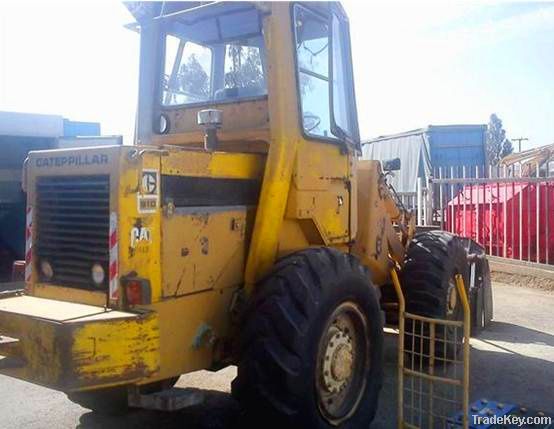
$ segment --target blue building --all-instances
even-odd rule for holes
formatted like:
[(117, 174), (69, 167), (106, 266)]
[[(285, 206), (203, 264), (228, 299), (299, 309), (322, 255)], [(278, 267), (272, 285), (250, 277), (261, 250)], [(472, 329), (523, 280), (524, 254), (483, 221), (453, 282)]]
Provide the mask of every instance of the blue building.
[(22, 167), (29, 151), (50, 149), (59, 147), (62, 140), (67, 139), (78, 142), (77, 136), (101, 136), (100, 124), (96, 122), (86, 122), (72, 121), (57, 115), (50, 115), (14, 112), (0, 112), (0, 148), (2, 152), (0, 159), (0, 281), (5, 281), (9, 279), (13, 260), (24, 259), (25, 195), (21, 189)]
[(427, 127), (397, 134), (382, 136), (363, 142), (363, 159), (374, 159), (382, 161), (399, 157), (401, 161), (401, 169), (391, 180), (397, 191), (401, 193), (415, 193), (418, 178), (424, 180), (442, 169), (444, 175), (449, 176), (452, 169), (460, 171), (464, 166), (474, 168), (467, 171), (468, 176), (475, 171), (475, 166), (482, 167), (488, 165), (485, 146), (487, 125), (431, 125)]

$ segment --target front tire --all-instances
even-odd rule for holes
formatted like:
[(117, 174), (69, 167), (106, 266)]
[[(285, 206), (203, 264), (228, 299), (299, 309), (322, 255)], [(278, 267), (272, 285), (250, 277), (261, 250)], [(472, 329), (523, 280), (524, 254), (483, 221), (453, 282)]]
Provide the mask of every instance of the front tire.
[[(443, 231), (431, 231), (417, 234), (408, 247), (406, 254), (404, 267), (401, 273), (401, 283), (406, 303), (406, 311), (415, 314), (432, 318), (459, 321), (463, 320), (463, 307), (457, 292), (455, 278), (457, 274), (461, 273), (467, 293), (469, 285), (469, 266), (466, 249), (460, 238), (450, 233)], [(437, 345), (435, 353), (438, 358), (452, 359), (461, 349), (461, 333), (454, 333), (455, 327), (438, 326), (436, 331)], [(420, 324), (407, 320), (405, 331), (405, 348), (410, 351), (429, 353), (429, 339), (424, 339), (421, 345), (419, 337), (412, 338), (411, 331), (420, 334)], [(428, 331), (424, 329), (423, 335), (428, 336)], [(454, 344), (456, 334), (458, 342)]]
[(365, 270), (354, 257), (329, 248), (306, 249), (288, 256), (279, 261), (270, 275), (260, 282), (245, 316), (242, 333), (237, 377), (232, 384), (233, 394), (243, 405), (250, 417), (263, 418), (264, 425), (269, 421), (278, 427), (327, 428), (352, 428), (367, 427), (374, 417), (383, 376), (383, 324), (377, 289), (372, 284)]

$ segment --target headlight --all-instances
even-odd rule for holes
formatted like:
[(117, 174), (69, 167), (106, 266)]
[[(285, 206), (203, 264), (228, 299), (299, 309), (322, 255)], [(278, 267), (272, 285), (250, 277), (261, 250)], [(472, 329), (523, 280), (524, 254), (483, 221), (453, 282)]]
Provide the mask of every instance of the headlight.
[(41, 269), (41, 271), (46, 280), (51, 280), (53, 277), (54, 273), (52, 265), (47, 260), (43, 260), (40, 265)]
[(93, 282), (97, 285), (101, 285), (104, 281), (105, 277), (105, 273), (103, 267), (99, 264), (94, 264), (91, 270), (91, 274)]

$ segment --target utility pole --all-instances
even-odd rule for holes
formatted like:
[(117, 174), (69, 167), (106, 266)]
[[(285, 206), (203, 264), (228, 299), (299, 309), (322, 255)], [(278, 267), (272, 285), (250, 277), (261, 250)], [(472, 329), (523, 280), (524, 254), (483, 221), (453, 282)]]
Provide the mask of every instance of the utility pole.
[(518, 152), (521, 152), (521, 142), (523, 141), (527, 141), (530, 139), (526, 138), (521, 137), (517, 138), (513, 138), (510, 140), (517, 141), (518, 141), (518, 148), (519, 148)]

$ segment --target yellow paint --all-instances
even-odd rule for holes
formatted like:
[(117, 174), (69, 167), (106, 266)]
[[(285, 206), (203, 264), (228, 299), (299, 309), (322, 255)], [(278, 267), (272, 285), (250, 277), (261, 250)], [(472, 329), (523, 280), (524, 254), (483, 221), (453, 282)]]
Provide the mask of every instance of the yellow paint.
[[(240, 100), (234, 103), (214, 103), (209, 107), (221, 110), (223, 114), (223, 122), (220, 133), (224, 139), (227, 134), (232, 133), (238, 133), (242, 134), (254, 131), (267, 130), (269, 123), (267, 100), (263, 99), (255, 100)], [(173, 134), (190, 133), (203, 133), (202, 127), (197, 124), (197, 113), (206, 107), (190, 106), (185, 109), (172, 109), (167, 111), (170, 127), (170, 134), (156, 136), (156, 142), (168, 144), (166, 140)]]
[(293, 52), (291, 48), (294, 44), (292, 30), (289, 3), (272, 2), (271, 7), (271, 15), (264, 17), (264, 36), (267, 49), (268, 63), (274, 65), (268, 68), (268, 100), (271, 138), (264, 176), (245, 273), (245, 290), (251, 292), (257, 279), (270, 269), (276, 257), (279, 243), (279, 233), (285, 212), (297, 151), (297, 146), (301, 137), (298, 125), (298, 96), (295, 91), (296, 81)]
[[(235, 288), (226, 288), (218, 290), (212, 289), (172, 299), (168, 299), (150, 306), (145, 306), (149, 310), (154, 311), (158, 314), (160, 339), (160, 372), (144, 379), (139, 383), (145, 383), (156, 380), (169, 378), (177, 375), (202, 369), (208, 369), (222, 362), (217, 362), (215, 350), (223, 345), (224, 340), (228, 342), (231, 328), (229, 308)], [(212, 330), (211, 335), (205, 335), (200, 342), (200, 347), (195, 347), (195, 341), (203, 326), (209, 326)]]
[(227, 178), (238, 179), (261, 179), (263, 172), (265, 158), (263, 155), (251, 154), (235, 153), (213, 152), (215, 153), (199, 152), (171, 151), (169, 156), (162, 158), (162, 174), (202, 177)]
[(97, 322), (69, 323), (67, 330), (73, 341), (71, 349), (72, 361), (72, 373), (74, 378), (71, 382), (73, 388), (78, 388), (108, 384), (119, 383), (123, 380), (130, 381), (136, 381), (158, 372), (160, 364), (160, 356), (159, 351), (160, 343), (158, 317), (154, 312), (141, 318), (124, 319), (105, 322)]
[(16, 368), (0, 366), (2, 373), (64, 391), (79, 390), (132, 382), (159, 372), (159, 331), (156, 313), (142, 314), (135, 314), (124, 312), (107, 312), (101, 307), (62, 302), (30, 297), (22, 296), (0, 300), (0, 326), (2, 334), (19, 339), (20, 343), (18, 357), (24, 364)]
[(352, 250), (359, 257), (363, 264), (369, 267), (372, 274), (373, 281), (380, 286), (390, 281), (389, 261), (391, 257), (399, 264), (403, 263), (405, 245), (410, 237), (408, 231), (397, 233), (393, 226), (393, 220), (400, 221), (398, 209), (384, 181), (379, 161), (358, 161), (357, 166), (357, 173), (358, 181), (357, 185), (358, 227), (357, 238)]
[(106, 302), (106, 294), (102, 291), (93, 291), (41, 283), (32, 284), (32, 290), (30, 292), (33, 296), (50, 299), (55, 299), (70, 302), (75, 302), (98, 306), (103, 306)]
[[(110, 175), (110, 212), (117, 214), (119, 277), (131, 275), (148, 280), (151, 288), (151, 302), (128, 308), (120, 284), (119, 299), (108, 302), (104, 293), (39, 282), (35, 271), (27, 292), (37, 298), (55, 300), (48, 318), (27, 314), (22, 307), (11, 312), (0, 312), (0, 334), (27, 338), (20, 350), (28, 364), (11, 374), (27, 380), (64, 390), (84, 390), (119, 384), (142, 384), (228, 363), (231, 356), (221, 355), (241, 335), (230, 314), (242, 308), (231, 304), (253, 293), (259, 278), (270, 271), (277, 257), (313, 246), (331, 246), (345, 252), (353, 251), (369, 269), (376, 284), (383, 284), (390, 280), (390, 258), (401, 264), (407, 242), (414, 234), (413, 220), (399, 209), (386, 186), (378, 162), (357, 161), (355, 150), (332, 143), (310, 140), (301, 132), (299, 114), (290, 3), (273, 2), (263, 6), (271, 10), (263, 18), (264, 35), (267, 48), (268, 96), (254, 100), (208, 106), (223, 109), (224, 124), (218, 132), (219, 145), (215, 153), (203, 151), (203, 131), (196, 123), (197, 107), (167, 109), (170, 132), (142, 140), (149, 145), (56, 151), (31, 155), (28, 170), (28, 202), (32, 207), (36, 203), (35, 186), (39, 175)], [(251, 207), (194, 207), (178, 208), (163, 199), (163, 188), (152, 213), (144, 213), (138, 206), (145, 193), (141, 183), (142, 172), (147, 169), (168, 176), (259, 180), (261, 189), (257, 204)], [(105, 155), (109, 161), (103, 164), (38, 168), (36, 159), (76, 154), (86, 156)], [(74, 320), (65, 320), (68, 311), (81, 311), (77, 303), (91, 305), (102, 314), (104, 303), (127, 314), (119, 319), (81, 314)], [(145, 230), (142, 240), (136, 240), (137, 230)]]
[[(140, 181), (142, 169), (151, 169), (160, 172), (161, 168), (160, 154), (156, 152), (146, 152), (140, 160), (134, 162), (129, 161), (129, 157), (122, 154), (120, 161), (119, 183), (116, 204), (118, 216), (119, 246), (119, 270), (120, 276), (134, 272), (136, 275), (150, 280), (152, 300), (157, 301), (162, 297), (161, 278), (161, 219), (160, 200), (156, 213), (139, 213), (137, 200), (143, 193)], [(151, 240), (139, 243), (135, 248), (131, 240), (133, 228), (141, 228), (148, 228)], [(122, 295), (120, 293), (120, 304)]]
[(165, 216), (162, 227), (162, 262), (164, 269), (162, 276), (163, 282), (163, 296), (167, 298), (210, 289), (217, 289), (242, 286), (246, 246), (245, 237), (247, 214), (247, 208), (197, 208), (190, 210), (176, 210), (174, 214)]

